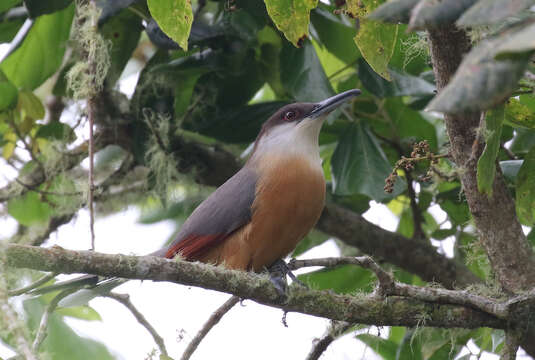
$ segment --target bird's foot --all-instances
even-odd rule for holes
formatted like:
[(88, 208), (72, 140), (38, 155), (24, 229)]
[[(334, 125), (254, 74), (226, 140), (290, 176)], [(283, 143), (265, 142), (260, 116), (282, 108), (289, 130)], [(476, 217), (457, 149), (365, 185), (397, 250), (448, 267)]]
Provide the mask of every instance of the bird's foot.
[(279, 259), (268, 268), (270, 279), (280, 296), (287, 298), (288, 292), (288, 285), (286, 276), (289, 276), (293, 281), (301, 286), (308, 288), (304, 283), (297, 279), (288, 266), (283, 260)]

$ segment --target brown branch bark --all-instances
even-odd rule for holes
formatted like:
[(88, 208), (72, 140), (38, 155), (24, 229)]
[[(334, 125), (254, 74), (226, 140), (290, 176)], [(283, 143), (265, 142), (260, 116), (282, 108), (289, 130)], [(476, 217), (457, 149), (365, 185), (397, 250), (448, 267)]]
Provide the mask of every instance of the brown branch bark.
[(318, 360), (328, 347), (333, 342), (342, 335), (353, 326), (353, 324), (345, 322), (336, 321), (331, 323), (324, 336), (320, 339), (316, 339), (308, 355), (307, 354), (306, 360)]
[[(469, 113), (455, 115), (445, 115), (445, 122), (451, 145), (451, 153), (455, 162), (461, 169), (461, 179), (465, 196), (477, 228), (481, 242), (486, 251), (493, 269), (503, 288), (511, 292), (516, 292), (530, 288), (535, 285), (535, 257), (523, 234), (522, 229), (517, 219), (514, 202), (506, 187), (500, 168), (497, 168), (492, 197), (488, 197), (477, 190), (477, 161), (482, 151), (483, 145), (475, 139), (480, 118), (480, 113)], [(470, 48), (470, 41), (465, 31), (450, 26), (429, 30), (429, 37), (432, 63), (439, 91), (446, 85), (460, 64), (462, 57)]]
[[(451, 145), (451, 153), (454, 161), (461, 170), (460, 175), (463, 188), (468, 204), (479, 234), (479, 238), (489, 258), (493, 270), (502, 287), (509, 292), (519, 292), (533, 287), (535, 283), (535, 260), (534, 255), (524, 235), (517, 219), (514, 202), (505, 184), (501, 170), (497, 165), (492, 198), (478, 191), (477, 184), (477, 161), (483, 149), (483, 144), (477, 141), (477, 130), (480, 119), (480, 113), (467, 113), (454, 115), (445, 114), (445, 122)], [(429, 39), (432, 63), (437, 85), (439, 91), (446, 86), (460, 64), (462, 57), (470, 48), (470, 41), (465, 31), (450, 26), (429, 30)], [(522, 343), (522, 347), (531, 355), (535, 355), (535, 342), (527, 340)], [(535, 333), (532, 329), (526, 338), (533, 338)]]
[(395, 296), (385, 299), (376, 295), (362, 296), (339, 295), (331, 292), (308, 289), (296, 286), (292, 287), (286, 302), (281, 302), (281, 297), (272, 284), (268, 277), (247, 272), (230, 270), (205, 264), (169, 260), (148, 256), (141, 257), (120, 255), (110, 255), (87, 251), (69, 251), (58, 247), (46, 248), (18, 245), (7, 245), (7, 262), (9, 266), (29, 268), (44, 271), (53, 271), (63, 273), (82, 273), (159, 281), (167, 281), (229, 293), (289, 312), (297, 312), (336, 320), (380, 326), (415, 326), (420, 325), (447, 328), (457, 327), (474, 328), (485, 326), (495, 328), (505, 328), (506, 322), (496, 317), (465, 306), (433, 303)]
[(405, 270), (418, 275), (424, 280), (438, 282), (447, 288), (462, 287), (481, 281), (467, 267), (438, 253), (432, 245), (419, 240), (409, 239), (395, 233), (390, 232), (370, 223), (358, 214), (335, 204), (330, 203), (326, 205), (322, 215), (316, 227), (320, 230), (341, 240), (347, 244), (357, 247), (365, 253), (377, 258), (382, 259)]

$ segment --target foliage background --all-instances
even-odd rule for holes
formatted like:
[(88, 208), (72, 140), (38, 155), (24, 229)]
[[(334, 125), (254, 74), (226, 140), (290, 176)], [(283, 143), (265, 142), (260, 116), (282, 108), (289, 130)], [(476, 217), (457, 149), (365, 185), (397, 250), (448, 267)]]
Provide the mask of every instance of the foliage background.
[[(395, 231), (404, 238), (441, 246), (441, 242), (454, 243), (451, 255), (485, 283), (487, 295), (503, 296), (478, 234), (459, 179), (466, 170), (445, 157), (432, 164), (427, 160), (394, 170), (397, 178), (391, 194), (382, 189), (400, 157), (412, 157), (412, 144), (426, 140), (431, 154), (450, 154), (450, 146), (441, 112), (490, 111), (478, 130), (478, 138), (487, 145), (477, 164), (477, 190), (492, 197), (494, 177), (504, 175), (508, 190), (516, 200), (516, 214), (532, 247), (535, 237), (531, 228), (535, 221), (535, 111), (533, 61), (535, 27), (531, 1), (517, 1), (509, 8), (497, 0), (491, 6), (482, 1), (451, 2), (395, 0), (385, 3), (375, 0), (339, 2), (281, 1), (190, 1), (96, 1), (99, 13), (72, 1), (9, 1), (0, 4), (0, 41), (13, 46), (0, 63), (0, 141), (3, 169), (10, 168), (0, 195), (2, 215), (18, 221), (16, 233), (4, 235), (12, 243), (42, 245), (61, 225), (71, 222), (87, 201), (87, 120), (92, 103), (95, 109), (95, 184), (96, 215), (102, 217), (123, 212), (131, 205), (141, 209), (140, 223), (150, 224), (172, 219), (176, 228), (212, 189), (195, 184), (215, 186), (231, 175), (246, 155), (263, 121), (281, 105), (295, 101), (318, 101), (346, 89), (361, 88), (364, 95), (330, 117), (319, 138), (329, 192), (328, 202), (362, 215), (374, 204), (383, 203), (400, 220)], [(504, 336), (501, 330), (482, 329), (452, 332), (426, 328), (417, 330), (396, 327), (386, 339), (372, 335), (358, 335), (359, 340), (373, 347), (381, 358), (454, 358), (471, 338), (480, 351), (500, 352)], [(438, 96), (425, 29), (456, 23), (458, 27), (467, 28), (474, 47), (448, 85)], [(373, 289), (374, 275), (364, 269), (347, 266), (316, 271), (302, 276), (302, 280), (316, 288), (345, 293), (369, 292)], [(56, 317), (41, 350), (54, 353), (54, 358), (71, 358), (75, 347), (81, 358), (111, 357), (101, 344), (78, 338), (63, 321), (63, 314)], [(398, 281), (421, 286), (433, 275), (407, 271), (407, 267), (391, 265), (386, 258), (383, 265), (393, 271)], [(22, 310), (30, 333), (35, 332), (39, 313), (51, 297), (25, 301)], [(293, 256), (302, 254), (337, 234), (315, 231), (300, 243)], [(34, 272), (9, 271), (4, 280), (12, 289), (38, 276)], [(118, 79), (141, 72), (131, 98), (118, 91)], [(98, 314), (88, 306), (70, 310), (69, 316), (90, 320), (98, 320)], [(363, 251), (336, 240), (342, 255), (359, 255)], [(15, 340), (6, 332), (0, 334), (7, 345)], [(98, 16), (98, 27), (85, 27), (93, 17)], [(54, 334), (71, 347), (55, 345)]]

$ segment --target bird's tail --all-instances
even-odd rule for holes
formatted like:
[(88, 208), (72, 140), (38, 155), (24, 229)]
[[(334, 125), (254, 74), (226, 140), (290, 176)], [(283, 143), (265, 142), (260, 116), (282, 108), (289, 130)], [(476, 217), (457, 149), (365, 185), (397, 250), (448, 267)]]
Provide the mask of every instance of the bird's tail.
[(39, 295), (54, 291), (61, 291), (69, 289), (77, 288), (81, 289), (59, 300), (61, 301), (57, 304), (62, 307), (67, 307), (87, 305), (88, 302), (94, 298), (109, 293), (114, 288), (129, 280), (115, 277), (111, 278), (105, 278), (94, 275), (85, 275), (80, 277), (64, 281), (48, 286), (41, 287), (31, 290), (26, 294), (33, 295)]

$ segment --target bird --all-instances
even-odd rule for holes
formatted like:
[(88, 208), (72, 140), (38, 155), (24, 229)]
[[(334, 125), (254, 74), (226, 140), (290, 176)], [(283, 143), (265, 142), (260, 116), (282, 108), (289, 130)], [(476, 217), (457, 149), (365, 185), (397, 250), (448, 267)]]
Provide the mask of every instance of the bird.
[[(289, 270), (282, 261), (308, 233), (317, 222), (324, 207), (326, 186), (319, 150), (319, 136), (322, 125), (329, 113), (347, 101), (361, 93), (359, 89), (351, 89), (316, 103), (300, 102), (286, 105), (274, 113), (263, 125), (254, 143), (252, 153), (242, 168), (206, 198), (188, 217), (171, 243), (150, 255), (172, 259), (177, 255), (186, 260), (224, 266), (229, 269), (258, 272), (272, 268), (272, 282), (280, 293), (286, 290), (285, 280)], [(97, 280), (89, 275), (85, 282), (94, 285)]]

